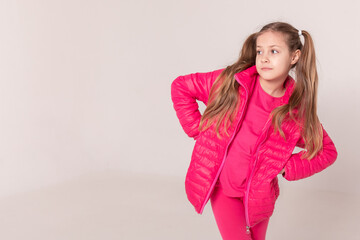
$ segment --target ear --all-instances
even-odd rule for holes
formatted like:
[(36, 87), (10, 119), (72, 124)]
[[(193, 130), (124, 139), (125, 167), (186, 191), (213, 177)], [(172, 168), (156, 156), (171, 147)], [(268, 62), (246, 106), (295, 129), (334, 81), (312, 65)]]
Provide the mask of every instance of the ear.
[(298, 48), (297, 50), (293, 52), (291, 59), (291, 65), (296, 64), (299, 59), (301, 55), (301, 52)]

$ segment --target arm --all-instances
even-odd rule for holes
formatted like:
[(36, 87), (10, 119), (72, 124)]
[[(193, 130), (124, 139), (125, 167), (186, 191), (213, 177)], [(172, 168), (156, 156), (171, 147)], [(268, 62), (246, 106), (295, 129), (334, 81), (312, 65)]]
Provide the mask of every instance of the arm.
[[(292, 181), (302, 179), (313, 175), (323, 170), (333, 164), (337, 158), (338, 153), (335, 146), (333, 142), (321, 124), (323, 131), (323, 149), (319, 151), (315, 157), (311, 160), (305, 159), (299, 159), (305, 152), (305, 150), (298, 152), (300, 153), (292, 154), (284, 168), (285, 172), (282, 174), (284, 178), (288, 180), (288, 181)], [(304, 148), (305, 145), (302, 136), (296, 146)]]
[(171, 97), (176, 114), (178, 118), (183, 129), (188, 136), (197, 139), (200, 130), (198, 130), (201, 117), (198, 104), (195, 100), (201, 100), (206, 106), (208, 99), (210, 90), (213, 84), (216, 79), (224, 69), (220, 69), (211, 72), (201, 73), (194, 73), (177, 77), (171, 84)]

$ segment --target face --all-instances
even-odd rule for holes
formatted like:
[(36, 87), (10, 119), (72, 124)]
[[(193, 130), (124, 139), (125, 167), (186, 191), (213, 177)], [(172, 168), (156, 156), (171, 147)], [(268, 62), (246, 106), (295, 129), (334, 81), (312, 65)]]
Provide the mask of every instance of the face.
[(280, 82), (284, 82), (287, 76), (292, 65), (298, 61), (300, 51), (296, 50), (294, 53), (290, 53), (286, 44), (284, 36), (278, 32), (267, 31), (258, 36), (256, 43), (256, 68), (260, 76), (264, 80), (269, 81)]

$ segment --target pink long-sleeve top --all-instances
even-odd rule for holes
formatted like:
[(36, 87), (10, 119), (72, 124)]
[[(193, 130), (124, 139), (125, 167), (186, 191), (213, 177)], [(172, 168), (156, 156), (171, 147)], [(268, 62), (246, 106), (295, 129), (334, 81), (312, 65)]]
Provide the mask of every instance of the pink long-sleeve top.
[(249, 164), (252, 154), (254, 154), (254, 146), (271, 112), (274, 108), (276, 102), (281, 100), (285, 96), (279, 97), (274, 97), (264, 91), (261, 86), (259, 80), (259, 75), (257, 76), (253, 93), (249, 101), (245, 116), (241, 127), (230, 146), (229, 147), (228, 152), (223, 169), (220, 175), (217, 185), (221, 187), (225, 195), (232, 197), (243, 197), (246, 188), (245, 184), (250, 165)]

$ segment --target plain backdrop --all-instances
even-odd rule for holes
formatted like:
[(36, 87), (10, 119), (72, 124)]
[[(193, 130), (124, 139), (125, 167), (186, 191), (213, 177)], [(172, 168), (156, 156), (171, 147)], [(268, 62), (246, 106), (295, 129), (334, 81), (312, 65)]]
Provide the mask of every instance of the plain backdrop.
[[(177, 76), (198, 72), (206, 72), (225, 67), (235, 62), (245, 38), (271, 21), (285, 21), (297, 28), (310, 32), (315, 44), (319, 77), (318, 116), (338, 150), (338, 160), (323, 172), (301, 181), (289, 182), (279, 176), (281, 186), (295, 186), (313, 190), (329, 191), (352, 196), (360, 196), (360, 155), (358, 150), (360, 113), (359, 43), (360, 33), (359, 1), (352, 0), (334, 1), (315, 1), (307, 0), (294, 2), (285, 0), (262, 1), (208, 0), (152, 0), (119, 1), (111, 0), (64, 0), (60, 1), (30, 0), (10, 1), (0, 0), (0, 198), (31, 191), (74, 179), (82, 175), (110, 170), (131, 174), (150, 174), (172, 177), (184, 178), (189, 164), (194, 141), (183, 132), (173, 108), (170, 93), (170, 85)], [(204, 105), (199, 102), (200, 110), (204, 111)]]

